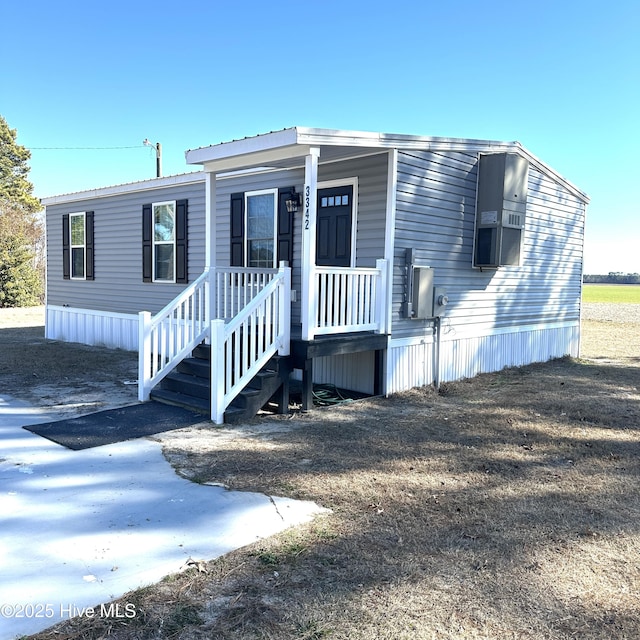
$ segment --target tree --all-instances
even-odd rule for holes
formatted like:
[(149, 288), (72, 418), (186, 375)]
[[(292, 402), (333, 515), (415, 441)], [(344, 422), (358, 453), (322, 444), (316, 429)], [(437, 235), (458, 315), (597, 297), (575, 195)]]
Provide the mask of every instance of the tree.
[(33, 194), (33, 185), (28, 181), (30, 151), (16, 142), (17, 134), (16, 129), (10, 129), (5, 119), (0, 115), (0, 307), (27, 306), (39, 303), (42, 292), (44, 279), (44, 235), (43, 226), (38, 214), (41, 209), (39, 201)]
[(38, 272), (34, 267), (34, 252), (30, 250), (26, 237), (21, 234), (0, 234), (0, 307), (18, 307), (33, 306), (40, 303), (42, 290), (42, 284)]
[(30, 168), (27, 163), (31, 155), (28, 149), (16, 143), (17, 133), (16, 129), (10, 129), (4, 117), (0, 116), (0, 202), (10, 203), (20, 208), (29, 214), (33, 214), (42, 209), (38, 199), (33, 196), (33, 186), (28, 179), (28, 175)]

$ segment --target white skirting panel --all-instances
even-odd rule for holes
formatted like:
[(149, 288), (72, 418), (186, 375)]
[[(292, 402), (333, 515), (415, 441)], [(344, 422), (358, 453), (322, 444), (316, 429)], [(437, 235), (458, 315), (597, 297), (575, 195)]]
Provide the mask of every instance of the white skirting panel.
[(67, 342), (75, 342), (90, 345), (122, 349), (132, 351), (138, 351), (138, 316), (134, 314), (124, 314), (49, 305), (46, 308), (45, 331), (45, 338)]
[(386, 361), (386, 393), (389, 394), (433, 383), (434, 377), (435, 365), (433, 345), (430, 338), (427, 340), (399, 340), (395, 342), (390, 339)]
[(332, 384), (338, 387), (366, 394), (373, 394), (374, 386), (374, 352), (359, 352), (357, 353), (314, 358), (314, 383), (321, 384)]
[[(498, 371), (506, 367), (520, 366), (536, 362), (542, 362), (567, 355), (577, 357), (579, 353), (580, 325), (546, 327), (508, 332), (502, 331), (490, 335), (456, 337), (443, 336), (440, 355), (440, 382), (469, 378), (481, 373)], [(411, 388), (433, 383), (435, 379), (435, 346), (432, 336), (421, 339), (391, 339), (387, 353), (387, 394), (403, 391)]]

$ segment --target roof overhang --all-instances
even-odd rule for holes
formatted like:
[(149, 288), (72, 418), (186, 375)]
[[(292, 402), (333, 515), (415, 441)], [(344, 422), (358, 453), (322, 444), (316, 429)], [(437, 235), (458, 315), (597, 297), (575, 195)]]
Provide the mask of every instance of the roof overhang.
[(517, 142), (506, 142), (469, 139), (436, 137), (343, 130), (336, 130), (300, 127), (295, 127), (191, 150), (185, 153), (187, 164), (201, 164), (204, 171), (218, 174), (222, 173), (276, 169), (290, 169), (304, 166), (304, 157), (314, 150), (319, 154), (319, 163), (327, 163), (377, 153), (391, 149), (452, 152), (457, 151), (468, 153), (495, 153), (504, 152), (517, 153), (529, 160), (531, 164), (564, 186), (581, 200), (588, 204), (589, 199), (586, 194)]
[(356, 131), (345, 137), (338, 135), (343, 132), (296, 127), (187, 151), (185, 155), (188, 164), (201, 164), (205, 171), (217, 174), (255, 169), (289, 169), (304, 166), (304, 158), (314, 151), (319, 154), (321, 163), (345, 159), (367, 153), (380, 152), (380, 145), (376, 134), (360, 134), (359, 141), (365, 144), (358, 144)]

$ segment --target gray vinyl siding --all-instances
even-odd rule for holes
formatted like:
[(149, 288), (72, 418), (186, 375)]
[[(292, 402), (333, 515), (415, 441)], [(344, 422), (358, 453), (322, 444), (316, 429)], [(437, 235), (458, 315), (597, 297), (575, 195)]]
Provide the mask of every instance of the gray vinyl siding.
[[(144, 310), (155, 313), (173, 299), (185, 286), (178, 284), (145, 283), (142, 279), (142, 206), (147, 203), (188, 199), (188, 278), (191, 283), (204, 269), (205, 209), (205, 194), (204, 181), (168, 187), (95, 198), (63, 204), (48, 205), (46, 210), (47, 240), (47, 304), (110, 312), (135, 313)], [(94, 210), (95, 280), (63, 280), (62, 261), (62, 214)]]
[(398, 153), (397, 202), (393, 284), (393, 338), (419, 336), (431, 331), (425, 321), (404, 319), (401, 314), (404, 286), (404, 253), (406, 248), (415, 248), (424, 264), (435, 269), (435, 285), (445, 287), (449, 296), (449, 304), (444, 322), (444, 332), (463, 334), (562, 322), (579, 322), (582, 263), (582, 236), (584, 228), (585, 204), (565, 188), (532, 165), (529, 172), (527, 211), (522, 261), (522, 266), (480, 270), (472, 268), (472, 259), (477, 168), (476, 153), (411, 151)]

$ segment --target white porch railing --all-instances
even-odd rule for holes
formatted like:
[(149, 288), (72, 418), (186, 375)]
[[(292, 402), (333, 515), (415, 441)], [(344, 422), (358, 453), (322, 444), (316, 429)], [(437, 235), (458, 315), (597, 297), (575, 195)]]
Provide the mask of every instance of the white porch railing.
[(290, 314), (291, 268), (282, 266), (266, 285), (227, 323), (221, 318), (211, 321), (211, 419), (217, 424), (224, 423), (224, 411), (252, 377), (256, 375), (276, 352), (282, 355), (288, 355), (290, 343)]
[(139, 312), (139, 345), (138, 398), (141, 402), (148, 400), (151, 389), (164, 377), (205, 338), (209, 331), (208, 304), (209, 272), (204, 272), (176, 298), (153, 317), (147, 311)]
[(384, 305), (387, 260), (378, 260), (376, 268), (355, 268), (315, 267), (314, 272), (316, 297), (317, 301), (313, 329), (313, 335), (319, 335), (334, 333), (343, 333), (359, 331), (375, 331), (381, 333), (385, 331), (386, 310)]

